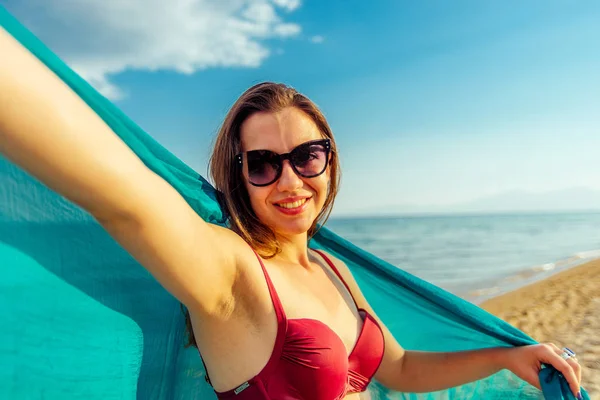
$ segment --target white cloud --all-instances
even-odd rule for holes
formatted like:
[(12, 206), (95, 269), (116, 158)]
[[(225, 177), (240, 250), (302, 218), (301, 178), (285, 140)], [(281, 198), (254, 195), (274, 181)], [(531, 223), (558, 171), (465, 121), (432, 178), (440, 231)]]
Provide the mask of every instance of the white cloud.
[(325, 38), (323, 36), (319, 35), (314, 35), (316, 36), (312, 36), (310, 40), (314, 43), (319, 44), (324, 42)]
[(285, 24), (280, 24), (274, 28), (275, 31), (279, 36), (284, 37), (294, 36), (301, 32), (301, 27), (296, 24), (289, 23)]
[(114, 99), (124, 95), (111, 81), (110, 76), (129, 70), (171, 70), (186, 74), (210, 67), (258, 67), (271, 51), (263, 41), (274, 38), (286, 38), (297, 35), (302, 30), (298, 24), (284, 21), (281, 12), (289, 12), (299, 8), (300, 0), (170, 0), (121, 0), (117, 1), (91, 0), (76, 2), (69, 0), (30, 0), (26, 2), (8, 2), (7, 9), (28, 27), (73, 68), (107, 97)]
[(279, 6), (285, 8), (289, 11), (292, 11), (296, 9), (300, 6), (300, 0), (273, 0), (274, 3)]

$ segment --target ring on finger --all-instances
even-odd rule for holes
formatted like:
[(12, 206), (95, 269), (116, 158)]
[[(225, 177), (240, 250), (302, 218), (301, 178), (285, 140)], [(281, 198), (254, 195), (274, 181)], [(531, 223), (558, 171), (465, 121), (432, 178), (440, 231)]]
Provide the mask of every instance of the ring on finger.
[(561, 355), (559, 356), (565, 360), (571, 359), (572, 358), (576, 360), (576, 353), (570, 349), (566, 347), (565, 347), (561, 350), (563, 351)]

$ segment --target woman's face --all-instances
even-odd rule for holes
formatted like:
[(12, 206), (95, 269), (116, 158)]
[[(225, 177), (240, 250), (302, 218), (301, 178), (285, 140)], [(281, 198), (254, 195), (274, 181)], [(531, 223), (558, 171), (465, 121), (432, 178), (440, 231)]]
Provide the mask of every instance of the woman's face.
[[(249, 195), (252, 208), (259, 219), (279, 236), (288, 237), (294, 235), (306, 233), (310, 228), (324, 205), (327, 196), (330, 172), (329, 165), (323, 174), (312, 178), (306, 178), (296, 174), (289, 161), (285, 159), (279, 179), (267, 186), (259, 187), (250, 184), (248, 180), (248, 169), (245, 161), (243, 167), (244, 183)], [(242, 124), (240, 133), (243, 152), (254, 150), (268, 150), (280, 154), (288, 153), (301, 144), (313, 140), (323, 139), (323, 135), (310, 117), (299, 109), (292, 107), (288, 107), (276, 113), (259, 112), (252, 115)]]

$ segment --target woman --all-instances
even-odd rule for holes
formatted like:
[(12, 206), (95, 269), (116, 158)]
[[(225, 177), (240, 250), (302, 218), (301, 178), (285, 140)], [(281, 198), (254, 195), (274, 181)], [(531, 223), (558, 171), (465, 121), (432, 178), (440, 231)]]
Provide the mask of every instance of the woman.
[(106, 230), (186, 306), (192, 331), (191, 340), (200, 349), (217, 396), (224, 398), (235, 395), (242, 399), (355, 399), (373, 378), (395, 391), (429, 392), (480, 379), (506, 368), (539, 388), (538, 374), (541, 363), (552, 364), (566, 376), (573, 391), (579, 398), (580, 367), (570, 354), (550, 344), (452, 353), (431, 353), (404, 351), (372, 310), (344, 263), (327, 254), (308, 249), (308, 240), (330, 211), (337, 189), (339, 170), (334, 138), (324, 117), (311, 101), (286, 86), (268, 83), (252, 87), (233, 105), (218, 136), (211, 163), (213, 178), (218, 189), (224, 194), (223, 205), (230, 217), (230, 230), (203, 222), (170, 185), (149, 170), (85, 103), (5, 31), (0, 29), (0, 152), (53, 189), (90, 212)]

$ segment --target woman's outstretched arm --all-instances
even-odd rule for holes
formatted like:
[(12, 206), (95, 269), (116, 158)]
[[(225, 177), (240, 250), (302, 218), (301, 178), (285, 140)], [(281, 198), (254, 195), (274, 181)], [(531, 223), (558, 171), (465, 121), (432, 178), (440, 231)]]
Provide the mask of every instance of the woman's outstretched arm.
[(206, 223), (193, 211), (175, 189), (145, 166), (120, 138), (59, 78), (0, 26), (0, 153), (57, 192), (91, 213), (117, 241), (156, 277), (161, 284), (189, 308), (199, 313), (216, 314), (228, 314), (232, 304), (232, 289), (239, 260), (238, 255), (247, 247), (241, 239), (231, 231)]
[[(550, 364), (562, 373), (569, 383), (574, 394), (580, 397), (581, 369), (575, 360), (563, 360), (559, 355), (562, 351), (552, 344), (542, 344), (518, 347), (502, 347), (460, 352), (424, 352), (404, 350), (377, 316), (366, 300), (347, 266), (341, 260), (329, 256), (348, 285), (357, 304), (378, 319), (384, 333), (385, 351), (383, 359), (375, 378), (385, 386), (393, 390), (404, 392), (432, 392), (458, 386), (487, 377), (506, 368), (536, 388), (541, 388), (538, 376), (542, 364)], [(442, 337), (445, 332), (439, 332)]]

